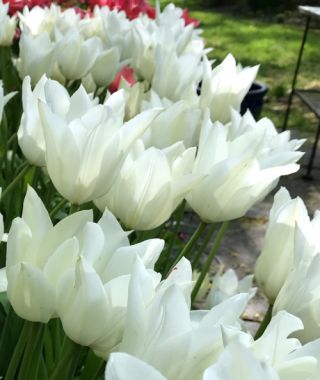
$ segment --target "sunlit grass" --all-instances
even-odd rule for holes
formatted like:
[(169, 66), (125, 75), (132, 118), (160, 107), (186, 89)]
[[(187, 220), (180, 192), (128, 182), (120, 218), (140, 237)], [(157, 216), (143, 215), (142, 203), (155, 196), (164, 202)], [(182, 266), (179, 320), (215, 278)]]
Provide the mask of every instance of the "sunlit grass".
[[(264, 114), (271, 118), (278, 128), (282, 126), (287, 97), (290, 88), (304, 29), (304, 19), (301, 15), (302, 25), (294, 25), (280, 24), (272, 21), (268, 22), (250, 17), (245, 17), (202, 8), (194, 1), (184, 2), (174, 2), (179, 6), (184, 7), (188, 6), (191, 10), (190, 14), (200, 20), (206, 45), (214, 49), (209, 55), (211, 59), (215, 59), (218, 63), (230, 52), (243, 65), (252, 65), (261, 64), (257, 80), (267, 83), (269, 90), (267, 101), (264, 108)], [(298, 82), (299, 87), (320, 87), (320, 51), (319, 47), (320, 31), (313, 29), (309, 31)], [(306, 109), (296, 102), (296, 106), (290, 118), (290, 126), (304, 130), (314, 130), (317, 121), (308, 113), (304, 119)], [(162, 2), (163, 7), (167, 2)]]

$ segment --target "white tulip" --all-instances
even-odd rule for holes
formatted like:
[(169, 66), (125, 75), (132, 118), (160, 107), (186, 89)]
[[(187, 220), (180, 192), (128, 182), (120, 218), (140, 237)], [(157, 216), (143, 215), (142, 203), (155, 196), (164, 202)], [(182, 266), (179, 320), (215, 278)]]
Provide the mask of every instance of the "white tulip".
[(102, 210), (107, 207), (129, 228), (139, 230), (149, 230), (157, 227), (169, 219), (173, 212), (190, 190), (198, 178), (190, 175), (194, 161), (196, 152), (195, 148), (185, 149), (182, 143), (178, 143), (164, 150), (160, 150), (155, 148), (144, 149), (141, 140), (138, 149), (133, 150), (126, 160), (110, 191), (103, 197), (95, 201), (96, 205)]
[[(302, 152), (296, 152), (304, 140), (295, 140), (289, 141), (290, 134), (277, 134), (274, 127), (267, 119), (263, 119), (257, 124), (248, 113), (242, 118), (236, 115), (231, 124), (224, 126), (218, 122), (212, 124), (206, 112), (201, 130), (199, 146), (193, 172), (205, 176), (203, 180), (193, 189), (187, 197), (188, 203), (204, 222), (217, 222), (235, 219), (242, 216), (256, 203), (263, 199), (276, 185), (280, 176), (290, 174), (298, 170), (299, 166), (295, 162), (302, 156)], [(239, 124), (239, 120), (246, 121), (247, 128), (241, 129), (237, 135), (233, 133), (232, 128)]]
[(173, 101), (178, 101), (182, 99), (186, 99), (192, 104), (197, 105), (198, 103), (197, 88), (201, 78), (200, 65), (201, 56), (189, 53), (178, 56), (176, 52), (171, 48), (170, 50), (171, 43), (167, 46), (158, 46), (155, 53), (154, 72), (151, 84), (152, 84), (152, 89), (162, 98), (167, 98)]
[(303, 324), (297, 317), (283, 311), (276, 314), (271, 321), (264, 333), (259, 339), (252, 343), (251, 350), (259, 360), (274, 368), (278, 374), (281, 380), (300, 380), (311, 379), (316, 380), (318, 375), (320, 352), (320, 339), (304, 346), (296, 339), (292, 338), (292, 334), (297, 335), (297, 330), (303, 331)]
[(58, 65), (61, 72), (67, 80), (73, 80), (80, 79), (86, 75), (92, 68), (96, 60), (98, 53), (98, 45), (100, 41), (99, 37), (94, 37), (84, 40), (77, 28), (70, 28), (65, 34), (61, 34), (56, 28), (56, 37), (57, 41), (55, 49)]
[(65, 271), (69, 269), (74, 255), (75, 245), (74, 237), (82, 229), (86, 222), (92, 220), (92, 211), (81, 211), (66, 218), (53, 227), (48, 213), (43, 204), (33, 189), (29, 187), (23, 205), (22, 217), (14, 220), (9, 232), (7, 245), (6, 266), (6, 271), (8, 283), (7, 294), (12, 307), (19, 316), (27, 320), (47, 323), (50, 318), (56, 316), (57, 300), (57, 293), (53, 282), (58, 282)]
[(206, 369), (202, 380), (276, 380), (280, 380), (280, 378), (277, 374), (271, 367), (260, 362), (247, 348), (236, 342), (231, 342), (226, 348), (221, 355), (217, 363)]
[(236, 273), (233, 269), (229, 269), (222, 275), (222, 268), (214, 277), (212, 281), (212, 285), (206, 301), (207, 307), (210, 308), (237, 294), (242, 293), (248, 293), (250, 299), (255, 295), (257, 288), (252, 288), (253, 275), (246, 276), (239, 281)]
[(31, 85), (31, 78), (28, 76), (24, 78), (22, 86), (22, 98), (23, 112), (17, 135), (19, 145), (24, 155), (31, 164), (38, 166), (45, 166), (45, 142), (42, 127), (38, 110), (38, 101), (40, 100), (45, 101), (44, 86), (47, 80), (46, 76), (42, 76), (32, 92)]
[(77, 101), (72, 102), (64, 88), (56, 82), (51, 81), (45, 86), (46, 104), (40, 102), (39, 107), (41, 121), (44, 128), (44, 134), (46, 145), (46, 164), (49, 175), (58, 191), (72, 203), (79, 204), (98, 198), (107, 193), (120, 169), (132, 144), (145, 130), (153, 119), (159, 112), (159, 110), (152, 110), (144, 112), (123, 125), (124, 109), (124, 95), (121, 91), (114, 94), (108, 98), (104, 105), (91, 105), (89, 98), (84, 89), (79, 87)]
[(116, 10), (118, 9), (111, 10), (107, 7), (100, 8), (96, 7), (95, 12), (96, 17), (100, 18), (102, 26), (103, 32), (101, 36), (107, 46), (112, 47), (117, 47), (120, 52), (120, 57), (121, 61), (130, 58), (135, 49), (132, 39), (132, 24), (126, 16), (125, 12)]
[(118, 230), (121, 234), (121, 229), (115, 218), (107, 211), (97, 225), (93, 223), (87, 225), (84, 230), (82, 240), (83, 249), (79, 251), (79, 255), (74, 267), (67, 273), (57, 287), (59, 296), (58, 311), (65, 333), (74, 341), (82, 345), (92, 347), (100, 356), (107, 357), (111, 350), (120, 343), (123, 333), (128, 301), (128, 289), (131, 277), (135, 272), (135, 262), (139, 258), (141, 265), (147, 267), (150, 272), (147, 279), (154, 287), (160, 282), (160, 276), (152, 270), (155, 263), (164, 245), (164, 241), (157, 239), (152, 239), (130, 247), (128, 241), (120, 246), (117, 235), (112, 236), (113, 230)]
[[(271, 319), (269, 324), (261, 337), (255, 341), (249, 334), (243, 333), (237, 334), (233, 336), (222, 327), (224, 331), (224, 340), (227, 345), (226, 351), (228, 351), (229, 345), (237, 342), (242, 344), (237, 344), (238, 355), (234, 349), (234, 355), (229, 358), (228, 368), (226, 368), (226, 373), (230, 373), (238, 368), (239, 373), (243, 367), (236, 364), (238, 359), (241, 355), (240, 351), (246, 351), (248, 355), (257, 362), (262, 364), (263, 368), (268, 369), (269, 373), (277, 374), (276, 379), (287, 380), (314, 380), (318, 379), (320, 364), (320, 339), (316, 340), (309, 344), (302, 346), (298, 339), (292, 338), (292, 334), (297, 334), (297, 330), (303, 330), (303, 323), (296, 317), (284, 311), (281, 311)], [(220, 361), (225, 354), (223, 353), (214, 368), (218, 369), (220, 366)], [(254, 369), (254, 364), (246, 370)]]
[(20, 55), (16, 64), (21, 78), (23, 78), (28, 75), (31, 77), (31, 82), (34, 86), (39, 80), (45, 74), (49, 77), (53, 74), (55, 62), (55, 43), (51, 41), (47, 32), (43, 32), (37, 36), (32, 36), (31, 31), (26, 30), (21, 33), (19, 47), (20, 45)]
[(142, 109), (145, 110), (154, 107), (158, 107), (165, 108), (161, 115), (154, 120), (150, 127), (145, 133), (142, 138), (146, 146), (149, 147), (153, 146), (162, 149), (180, 141), (182, 141), (186, 147), (196, 146), (198, 143), (200, 128), (200, 123), (202, 114), (200, 109), (198, 108), (191, 107), (187, 101), (183, 100), (176, 102), (175, 103), (167, 99), (161, 99), (152, 89), (151, 92), (149, 101), (142, 101)]
[(155, 288), (160, 281), (160, 276), (152, 270), (163, 248), (164, 242), (158, 239), (149, 240), (130, 246), (127, 236), (128, 232), (123, 231), (116, 219), (110, 212), (106, 212), (97, 224), (92, 222), (92, 211), (81, 211), (69, 216), (53, 226), (46, 209), (32, 188), (29, 188), (24, 201), (22, 217), (15, 219), (9, 233), (8, 242), (6, 269), (8, 285), (7, 290), (8, 298), (16, 313), (23, 318), (32, 321), (47, 323), (51, 318), (60, 317), (65, 333), (77, 343), (89, 346), (108, 355), (111, 349), (120, 342), (123, 332), (125, 316), (127, 307), (128, 287), (137, 259), (146, 272), (149, 280)]
[(258, 66), (244, 68), (238, 67), (234, 58), (230, 53), (220, 65), (219, 65), (212, 70), (211, 65), (207, 58), (204, 56), (203, 65), (203, 73), (200, 100), (200, 105), (204, 108), (208, 107), (210, 110), (212, 121), (219, 121), (223, 123), (230, 121), (231, 113), (231, 108), (240, 111), (240, 106), (243, 99), (249, 90), (257, 74)]
[(270, 213), (268, 226), (261, 254), (258, 258), (255, 269), (255, 276), (264, 293), (272, 304), (274, 302), (289, 273), (293, 269), (294, 253), (294, 245), (295, 227), (297, 223), (300, 226), (309, 225), (310, 223), (307, 210), (303, 202), (299, 197), (292, 200), (286, 188), (281, 188), (276, 194), (274, 198), (274, 202)]
[(0, 2), (0, 47), (3, 46), (9, 46), (12, 44), (13, 38), (15, 34), (16, 28), (16, 24), (17, 24), (15, 16), (11, 17), (8, 15), (9, 3), (4, 4), (2, 0)]
[(119, 89), (123, 89), (125, 92), (126, 103), (125, 108), (125, 120), (129, 120), (135, 116), (142, 111), (141, 105), (143, 100), (148, 96), (146, 93), (146, 87), (148, 86), (146, 82), (137, 82), (132, 86), (125, 81), (122, 77), (119, 85)]
[(280, 310), (285, 310), (301, 319), (304, 325), (304, 330), (295, 334), (302, 342), (309, 342), (320, 337), (320, 319), (319, 315), (320, 305), (320, 299), (319, 295), (320, 289), (319, 283), (320, 265), (320, 254), (319, 248), (315, 246), (309, 238), (307, 233), (297, 226), (296, 228), (295, 251), (295, 257), (293, 269), (288, 276), (275, 301), (273, 312), (275, 313)]
[(107, 363), (105, 375), (105, 380), (139, 380), (143, 379), (154, 380), (167, 380), (158, 371), (148, 364), (128, 354), (124, 353), (112, 353)]
[(61, 12), (60, 8), (55, 4), (51, 4), (49, 8), (45, 7), (36, 6), (31, 9), (27, 7), (23, 7), (22, 13), (19, 13), (19, 26), (22, 31), (26, 29), (30, 31), (33, 36), (41, 35), (39, 34), (46, 32), (50, 35), (52, 34), (55, 25)]
[[(152, 295), (152, 288), (141, 282), (142, 275), (138, 276), (132, 276), (129, 292), (127, 317), (123, 339), (118, 349), (121, 352), (126, 352), (137, 357), (152, 366), (168, 379), (183, 380), (196, 380), (201, 379), (202, 372), (209, 365), (216, 360), (223, 349), (223, 343), (220, 325), (232, 326), (233, 331), (238, 331), (238, 318), (245, 308), (248, 298), (245, 294), (238, 295), (228, 300), (209, 311), (194, 311), (190, 313), (190, 306), (186, 300), (186, 295), (182, 293), (180, 288), (174, 283)], [(190, 294), (191, 286), (189, 286), (189, 298)], [(191, 270), (189, 276), (191, 281)], [(148, 300), (147, 296), (151, 293)]]
[(113, 81), (116, 74), (121, 68), (120, 61), (120, 54), (118, 48), (114, 47), (109, 49), (103, 48), (102, 43), (97, 46), (99, 46), (99, 50), (95, 61), (90, 71), (91, 75), (97, 87), (106, 87)]
[(81, 86), (70, 98), (64, 87), (51, 80), (48, 80), (45, 75), (41, 78), (32, 91), (30, 77), (27, 76), (23, 81), (22, 90), (22, 94), (23, 112), (18, 132), (18, 141), (21, 149), (28, 161), (37, 166), (46, 166), (45, 159), (46, 148), (42, 124), (39, 113), (38, 106), (39, 101), (44, 102), (48, 101), (51, 104), (55, 103), (55, 109), (69, 107), (66, 117), (72, 118), (76, 114), (79, 118), (84, 114), (93, 106), (97, 103), (97, 99), (92, 100), (91, 96), (86, 93)]

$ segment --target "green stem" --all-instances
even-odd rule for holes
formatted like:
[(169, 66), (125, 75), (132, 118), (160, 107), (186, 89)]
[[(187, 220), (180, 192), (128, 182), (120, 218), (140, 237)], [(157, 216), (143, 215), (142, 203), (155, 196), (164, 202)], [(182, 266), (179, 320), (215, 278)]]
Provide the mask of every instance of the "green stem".
[(18, 368), (19, 368), (22, 356), (29, 338), (30, 338), (30, 332), (32, 328), (32, 323), (28, 322), (30, 321), (25, 321), (19, 338), (16, 346), (6, 373), (5, 379), (8, 380), (13, 380), (17, 379), (16, 375)]
[(65, 342), (63, 355), (61, 359), (57, 364), (52, 374), (48, 380), (57, 380), (68, 379), (72, 378), (69, 373), (74, 370), (73, 362), (74, 363), (74, 358), (78, 358), (79, 352), (83, 347), (67, 338)]
[(50, 214), (49, 214), (52, 219), (56, 214), (67, 202), (67, 200), (66, 199), (62, 199), (61, 201), (57, 203), (55, 207), (51, 210)]
[(91, 380), (96, 379), (102, 368), (105, 364), (105, 361), (94, 354), (92, 350), (90, 350), (87, 355), (84, 365), (84, 369), (81, 375), (80, 380)]
[(7, 144), (8, 148), (12, 143), (12, 142), (16, 140), (17, 136), (17, 132), (16, 132), (14, 133), (13, 133), (9, 139), (8, 138)]
[(226, 231), (229, 224), (229, 221), (225, 221), (220, 228), (213, 245), (210, 251), (207, 259), (205, 263), (202, 268), (200, 275), (194, 287), (191, 296), (192, 303), (194, 301), (196, 297), (204, 279), (210, 268), (212, 262), (221, 244), (221, 243)]
[(164, 273), (164, 276), (168, 274), (181, 259), (183, 257), (187, 257), (199, 238), (206, 227), (208, 223), (201, 222), (191, 237), (188, 242), (174, 261), (170, 266), (170, 270)]
[(78, 210), (79, 212), (80, 206), (75, 204), (71, 204), (69, 212), (69, 216), (70, 215), (77, 212)]
[(27, 163), (25, 164), (21, 170), (13, 180), (4, 190), (2, 193), (1, 197), (2, 201), (13, 189), (20, 181), (30, 169), (32, 167)]
[(262, 336), (267, 327), (271, 320), (272, 316), (273, 305), (271, 304), (270, 303), (267, 311), (258, 329), (254, 338), (256, 340)]
[(180, 227), (185, 208), (186, 204), (186, 203), (185, 199), (183, 201), (180, 206), (179, 206), (176, 214), (176, 218), (174, 228), (172, 232), (172, 236), (169, 243), (167, 250), (165, 254), (167, 259), (167, 264), (164, 270), (165, 274), (170, 268), (170, 258), (172, 250), (174, 246), (174, 243), (178, 234)]
[(23, 359), (19, 371), (19, 375), (18, 380), (22, 380), (35, 379), (37, 376), (42, 355), (42, 351), (44, 338), (44, 331), (45, 325), (41, 323), (36, 323), (32, 323), (30, 336), (25, 349)]
[(192, 267), (194, 270), (197, 266), (202, 255), (206, 248), (214, 233), (216, 229), (218, 224), (217, 223), (213, 223), (210, 227), (206, 237), (202, 243), (197, 254), (195, 256), (192, 261)]

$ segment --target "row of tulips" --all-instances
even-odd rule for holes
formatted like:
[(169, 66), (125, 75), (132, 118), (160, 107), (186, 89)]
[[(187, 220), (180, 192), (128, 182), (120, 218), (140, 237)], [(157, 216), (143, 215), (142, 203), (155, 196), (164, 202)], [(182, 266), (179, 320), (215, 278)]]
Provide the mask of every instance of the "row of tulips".
[[(119, 1), (80, 15), (75, 8), (62, 9), (58, 6), (26, 8), (10, 17), (8, 5), (0, 3), (0, 65), (2, 81), (0, 87), (0, 182), (2, 189), (0, 204), (3, 215), (0, 221), (0, 376), (6, 379), (65, 380), (70, 379), (147, 380), (320, 380), (320, 319), (318, 311), (319, 245), (317, 239), (318, 213), (311, 221), (301, 199), (292, 199), (284, 188), (276, 194), (264, 245), (255, 270), (256, 281), (271, 303), (255, 338), (244, 329), (241, 316), (257, 290), (252, 287), (253, 275), (239, 280), (233, 270), (217, 273), (208, 292), (207, 277), (229, 221), (240, 217), (276, 187), (280, 176), (297, 172), (303, 140), (290, 140), (290, 132), (278, 133), (269, 119), (256, 121), (249, 112), (240, 116), (240, 104), (256, 76), (258, 67), (241, 68), (229, 54), (222, 63), (213, 67), (206, 55), (208, 51), (194, 24), (185, 22), (185, 12), (171, 4), (162, 11), (158, 8), (153, 19), (140, 10), (133, 16), (122, 12)], [(199, 215), (202, 221), (186, 245), (179, 240), (184, 213), (188, 209)], [(199, 310), (197, 300), (205, 297), (204, 310)], [(130, 9), (141, 5), (129, 2)]]

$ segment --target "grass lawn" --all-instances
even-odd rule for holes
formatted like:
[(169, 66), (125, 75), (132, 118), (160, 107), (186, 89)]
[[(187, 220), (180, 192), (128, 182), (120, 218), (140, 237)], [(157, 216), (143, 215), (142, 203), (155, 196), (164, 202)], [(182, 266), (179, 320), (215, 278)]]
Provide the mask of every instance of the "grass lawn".
[[(204, 9), (193, 1), (188, 4), (191, 15), (201, 21), (200, 26), (203, 30), (203, 36), (208, 47), (215, 49), (209, 55), (211, 59), (216, 59), (219, 63), (230, 51), (242, 65), (252, 65), (261, 64), (257, 79), (266, 83), (269, 87), (269, 91), (263, 114), (272, 119), (277, 127), (281, 128), (286, 107), (287, 97), (290, 88), (304, 28), (304, 17), (301, 15), (301, 25), (289, 25), (248, 17), (219, 12), (217, 9), (212, 10)], [(299, 87), (320, 87), (320, 30), (313, 29), (309, 31), (308, 38), (303, 57), (298, 83)], [(296, 100), (289, 122), (289, 126), (304, 131), (313, 130), (318, 120)], [(180, 2), (175, 2), (175, 4), (182, 7), (187, 3)]]

